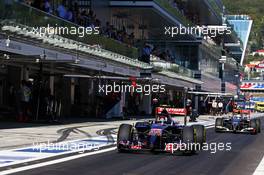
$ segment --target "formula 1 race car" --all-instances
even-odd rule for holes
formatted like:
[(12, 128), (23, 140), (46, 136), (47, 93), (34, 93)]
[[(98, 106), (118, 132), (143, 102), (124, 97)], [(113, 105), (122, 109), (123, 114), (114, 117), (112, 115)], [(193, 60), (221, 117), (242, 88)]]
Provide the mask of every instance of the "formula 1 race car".
[(259, 118), (250, 118), (250, 111), (246, 110), (240, 110), (239, 112), (237, 111), (230, 117), (221, 118), (217, 118), (215, 122), (215, 131), (218, 132), (224, 132), (245, 133), (256, 134), (261, 132), (261, 122)]
[[(171, 116), (177, 114), (181, 115), (185, 113), (185, 109), (169, 108), (163, 108), (159, 107), (156, 111), (158, 112), (154, 121), (142, 122), (138, 122), (134, 125), (126, 124), (121, 124), (118, 131), (117, 142), (117, 147), (119, 152), (135, 150), (163, 151), (172, 152), (171, 148), (172, 144), (178, 146), (178, 148), (185, 144), (184, 148), (179, 150), (185, 153), (194, 153), (202, 147), (206, 140), (206, 136), (205, 127), (201, 125), (184, 126), (175, 121)], [(187, 144), (193, 145), (186, 147)], [(167, 149), (169, 145), (170, 149)]]

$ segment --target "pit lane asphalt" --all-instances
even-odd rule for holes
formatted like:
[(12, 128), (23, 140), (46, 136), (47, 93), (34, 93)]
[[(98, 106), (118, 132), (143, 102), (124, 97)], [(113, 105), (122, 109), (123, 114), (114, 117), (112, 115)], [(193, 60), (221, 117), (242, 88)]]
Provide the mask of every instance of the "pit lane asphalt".
[(175, 155), (160, 153), (161, 154), (143, 153), (117, 153), (117, 151), (113, 151), (90, 156), (62, 163), (30, 170), (16, 173), (18, 175), (92, 175), (157, 175), (161, 174), (164, 175), (182, 175), (212, 175), (212, 174), (216, 175), (220, 174), (227, 175), (252, 175), (264, 155), (264, 120), (262, 117), (262, 133), (256, 135), (225, 133), (215, 133), (213, 128), (207, 130), (207, 142), (211, 143), (215, 142), (220, 143), (220, 142), (225, 143), (232, 142), (232, 147), (231, 151), (218, 151), (217, 153), (213, 154), (208, 151), (204, 151), (192, 156)]

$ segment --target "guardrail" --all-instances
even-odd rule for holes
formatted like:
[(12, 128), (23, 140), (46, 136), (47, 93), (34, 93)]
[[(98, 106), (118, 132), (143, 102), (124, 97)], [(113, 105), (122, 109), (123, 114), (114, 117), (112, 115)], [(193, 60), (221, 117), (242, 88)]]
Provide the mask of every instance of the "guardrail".
[[(48, 25), (56, 27), (56, 26), (67, 27), (75, 27), (77, 28), (82, 26), (80, 26), (60, 18), (51, 14), (46, 13), (40, 10), (22, 3), (18, 2), (14, 0), (10, 0), (8, 4), (6, 4), (2, 1), (0, 1), (0, 12), (2, 19), (7, 19), (14, 22), (31, 27), (44, 27)], [(75, 40), (76, 41), (83, 42), (87, 44), (99, 44), (103, 48), (107, 50), (127, 56), (131, 58), (138, 59), (139, 55), (138, 49), (134, 47), (130, 47), (113, 39), (105, 37), (101, 35), (85, 35), (83, 38), (70, 35), (63, 35), (63, 37)]]
[(194, 70), (193, 72), (192, 70), (179, 65), (175, 63), (171, 63), (160, 59), (159, 57), (152, 55), (151, 56), (151, 65), (155, 68), (153, 69), (159, 71), (166, 70), (164, 71), (169, 71), (180, 74), (181, 75), (188, 77), (193, 78), (194, 74)]
[[(59, 48), (66, 49), (75, 53), (78, 52), (91, 55), (97, 56), (106, 60), (106, 59), (129, 65), (144, 69), (152, 69), (152, 65), (136, 60), (138, 59), (133, 59), (126, 56), (103, 49), (100, 46), (96, 45), (92, 45), (86, 44), (82, 42), (78, 42), (55, 34), (47, 34), (43, 35), (39, 33), (39, 31), (32, 32), (32, 27), (30, 27), (16, 23), (6, 20), (1, 23), (3, 25), (0, 30), (2, 32), (7, 35), (14, 35), (22, 39), (23, 38), (27, 39), (28, 41), (33, 40), (39, 42), (40, 44), (43, 43), (47, 44), (50, 46)], [(82, 61), (77, 58), (73, 61), (77, 64)]]

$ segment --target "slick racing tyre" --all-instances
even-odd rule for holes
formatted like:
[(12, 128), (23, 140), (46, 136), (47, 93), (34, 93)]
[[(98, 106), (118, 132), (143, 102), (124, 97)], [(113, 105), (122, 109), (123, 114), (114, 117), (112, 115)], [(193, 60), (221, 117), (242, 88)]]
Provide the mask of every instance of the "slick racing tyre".
[(215, 130), (216, 132), (220, 132), (221, 130), (216, 127), (220, 127), (218, 126), (222, 127), (223, 125), (223, 118), (216, 118), (215, 125)]
[(256, 120), (257, 132), (260, 133), (261, 131), (261, 122), (259, 118), (257, 119)]
[(132, 125), (126, 124), (121, 124), (118, 131), (117, 140), (117, 148), (119, 152), (123, 152), (124, 150), (123, 148), (122, 150), (122, 145), (119, 143), (122, 141), (131, 141), (132, 137), (132, 127), (133, 129)]
[(203, 145), (206, 141), (206, 131), (204, 126), (202, 125), (193, 125), (194, 131), (195, 131), (196, 139), (196, 143), (201, 144), (197, 146), (199, 146), (199, 151)]
[(193, 144), (194, 142), (195, 144), (197, 139), (194, 137), (196, 137), (194, 131), (194, 127), (192, 126), (187, 126), (183, 128), (182, 135), (182, 143), (184, 144), (185, 148), (185, 153), (187, 152), (191, 153), (195, 153), (196, 152), (195, 147)]
[(258, 133), (258, 131), (256, 119), (252, 119), (251, 121), (250, 119), (250, 127), (255, 129), (254, 130), (254, 131), (251, 132), (251, 134), (255, 134), (254, 135)]

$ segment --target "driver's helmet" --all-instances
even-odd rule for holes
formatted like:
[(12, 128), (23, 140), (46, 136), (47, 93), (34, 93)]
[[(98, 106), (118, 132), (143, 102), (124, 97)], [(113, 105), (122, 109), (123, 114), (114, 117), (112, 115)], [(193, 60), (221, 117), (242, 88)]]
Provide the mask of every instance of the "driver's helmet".
[(241, 115), (237, 114), (236, 114), (232, 117), (237, 118), (241, 118)]
[(164, 108), (160, 114), (157, 118), (157, 121), (162, 122), (167, 122), (168, 121), (168, 117), (169, 115), (168, 111)]
[(166, 123), (168, 119), (167, 116), (161, 115), (158, 117), (158, 121), (164, 123), (165, 121)]
[(233, 118), (240, 119), (246, 119), (248, 117), (242, 113), (240, 114), (233, 114)]

